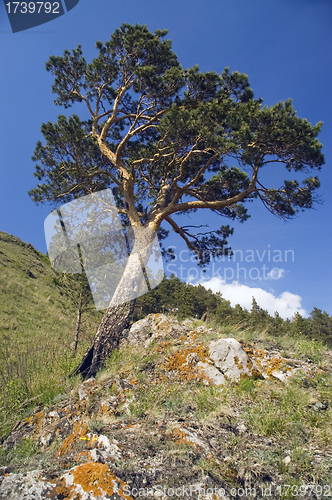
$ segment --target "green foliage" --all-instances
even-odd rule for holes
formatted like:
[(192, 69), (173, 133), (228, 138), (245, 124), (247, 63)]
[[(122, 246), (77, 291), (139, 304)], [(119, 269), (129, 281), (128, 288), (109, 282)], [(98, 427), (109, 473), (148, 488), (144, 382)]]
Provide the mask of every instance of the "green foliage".
[(283, 320), (277, 311), (273, 317), (258, 305), (253, 296), (251, 311), (244, 309), (238, 304), (234, 307), (218, 293), (216, 294), (201, 285), (196, 286), (185, 283), (173, 275), (168, 278), (165, 277), (158, 287), (138, 299), (135, 306), (134, 320), (138, 320), (150, 313), (171, 313), (180, 319), (189, 318), (198, 318), (218, 325), (223, 324), (236, 325), (241, 329), (250, 329), (256, 337), (258, 330), (266, 330), (271, 337), (284, 337), (288, 335), (302, 342), (302, 354), (318, 362), (320, 358), (320, 354), (325, 344), (332, 347), (332, 318), (324, 311), (314, 308), (309, 318), (304, 318), (297, 312), (291, 320)]
[(219, 394), (220, 396), (221, 391), (220, 387), (214, 387), (212, 386), (208, 387), (202, 386), (204, 387), (199, 387), (194, 396), (193, 400), (197, 407), (197, 412), (200, 418), (203, 418), (210, 414), (211, 412), (216, 410), (220, 404), (218, 400)]
[(313, 339), (303, 338), (305, 339), (297, 341), (297, 348), (299, 353), (303, 354), (314, 363), (319, 364), (322, 360), (322, 355), (326, 348), (323, 343)]

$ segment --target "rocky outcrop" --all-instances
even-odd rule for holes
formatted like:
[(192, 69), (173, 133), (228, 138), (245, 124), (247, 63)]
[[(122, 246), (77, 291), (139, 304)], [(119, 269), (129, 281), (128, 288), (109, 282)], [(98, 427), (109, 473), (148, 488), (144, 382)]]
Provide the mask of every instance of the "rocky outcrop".
[(143, 345), (147, 348), (152, 341), (158, 339), (168, 339), (177, 338), (182, 335), (188, 335), (191, 331), (189, 327), (163, 314), (149, 314), (149, 315), (133, 324), (124, 336), (124, 338), (120, 345), (122, 346), (130, 344)]
[[(0, 500), (38, 500), (49, 498), (55, 500), (94, 500), (144, 498), (158, 498), (165, 500), (175, 495), (175, 488), (182, 489), (176, 497), (209, 500), (229, 500), (233, 498), (250, 498), (238, 492), (237, 488), (254, 485), (262, 491), (282, 480), (282, 473), (274, 473), (272, 466), (256, 467), (255, 473), (249, 473), (244, 466), (253, 449), (261, 456), (274, 445), (268, 435), (257, 435), (248, 429), (248, 422), (243, 420), (241, 405), (234, 398), (234, 388), (247, 378), (255, 383), (286, 386), (295, 374), (302, 372), (310, 381), (323, 372), (312, 363), (284, 358), (279, 351), (260, 350), (255, 343), (241, 342), (202, 327), (194, 329), (164, 315), (158, 314), (148, 316), (132, 326), (120, 346), (117, 371), (111, 368), (99, 377), (82, 382), (62, 401), (49, 407), (39, 407), (32, 415), (16, 423), (12, 431), (1, 447), (10, 455), (27, 443), (33, 443), (39, 454), (49, 457), (47, 466), (38, 467), (37, 459), (24, 469), (0, 468)], [(318, 412), (329, 411), (328, 401), (311, 401), (310, 411)], [(291, 467), (291, 463), (282, 461), (291, 455), (287, 452), (280, 461), (280, 468)], [(220, 396), (228, 392), (233, 395), (228, 404)]]

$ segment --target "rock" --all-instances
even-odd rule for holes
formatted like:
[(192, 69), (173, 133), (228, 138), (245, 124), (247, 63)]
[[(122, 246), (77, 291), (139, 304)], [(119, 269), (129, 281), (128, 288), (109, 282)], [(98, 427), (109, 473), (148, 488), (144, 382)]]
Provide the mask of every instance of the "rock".
[[(287, 382), (288, 377), (302, 369), (309, 383), (320, 369), (303, 361), (284, 359), (279, 352), (257, 348), (260, 342), (238, 342), (232, 337), (211, 341), (210, 329), (207, 335), (195, 335), (203, 330), (193, 330), (171, 318), (158, 314), (150, 315), (131, 326), (123, 345), (133, 345), (124, 363), (115, 364), (112, 369), (82, 383), (65, 398), (48, 408), (39, 407), (29, 416), (16, 422), (10, 434), (1, 445), (3, 450), (8, 450), (8, 456), (20, 456), (21, 450), (16, 448), (31, 443), (31, 450), (37, 449), (36, 457), (17, 466), (0, 468), (0, 500), (40, 500), (44, 499), (121, 500), (141, 497), (140, 488), (151, 488), (148, 497), (166, 500), (175, 496), (165, 494), (163, 487), (166, 482), (173, 488), (191, 485), (198, 490), (188, 496), (202, 500), (230, 500), (226, 477), (236, 480), (243, 488), (255, 486), (259, 489), (262, 482), (267, 481), (279, 484), (281, 470), (291, 462), (291, 451), (283, 448), (276, 469), (268, 473), (247, 470), (243, 465), (251, 453), (255, 457), (255, 450), (280, 450), (279, 443), (253, 433), (244, 405), (250, 404), (249, 396), (237, 398), (238, 391), (230, 391), (230, 403), (227, 399), (227, 388), (215, 390), (201, 385), (229, 386), (243, 378), (261, 375), (262, 380), (254, 382), (256, 387), (269, 386), (283, 390), (281, 381)], [(330, 403), (312, 389), (312, 397), (306, 401), (308, 412), (328, 410)], [(43, 470), (19, 473), (36, 467), (40, 457), (39, 453), (44, 453)], [(148, 346), (145, 359), (143, 349), (138, 360), (135, 345)], [(234, 435), (241, 444), (235, 452)], [(314, 461), (323, 460), (323, 451)], [(249, 467), (262, 463), (255, 460)], [(177, 394), (183, 389), (186, 397)], [(205, 467), (201, 471), (200, 460)]]
[(132, 325), (128, 333), (126, 338), (121, 341), (120, 345), (131, 344), (135, 343), (142, 344), (147, 348), (150, 342), (156, 338), (171, 338), (175, 336), (178, 336), (182, 333), (189, 333), (190, 329), (176, 320), (165, 315), (161, 314), (150, 314)]
[(251, 360), (239, 342), (232, 338), (228, 338), (224, 339), (221, 339), (211, 342), (209, 346), (209, 355), (214, 364), (222, 373), (225, 379), (232, 382), (237, 382), (243, 378), (255, 376), (260, 376), (260, 373), (255, 362)]
[(243, 423), (239, 425), (238, 424), (237, 428), (240, 433), (243, 433), (247, 431), (247, 428)]
[(11, 467), (3, 466), (4, 467), (0, 467), (0, 476), (3, 475), (10, 473), (12, 469)]
[(45, 500), (50, 492), (54, 489), (54, 484), (45, 480), (42, 471), (32, 471), (25, 473), (16, 474), (12, 473), (6, 476), (2, 481), (0, 487), (0, 500)]
[(48, 417), (59, 419), (59, 415), (57, 411), (52, 411), (48, 413), (47, 416)]
[(0, 500), (44, 500), (47, 498), (55, 499), (68, 498), (80, 498), (80, 500), (105, 500), (111, 498), (115, 500), (120, 499), (132, 500), (132, 496), (128, 495), (129, 489), (125, 482), (119, 479), (112, 473), (107, 465), (99, 463), (89, 462), (74, 467), (60, 476), (57, 480), (51, 482), (46, 480), (41, 471), (32, 471), (22, 474), (9, 474), (3, 480), (0, 486)]
[(284, 358), (279, 352), (260, 349), (253, 345), (245, 344), (244, 349), (251, 360), (255, 363), (259, 371), (265, 379), (276, 379), (284, 383), (288, 383), (289, 379), (302, 370), (305, 374), (302, 385), (306, 387), (309, 387), (313, 385), (313, 377), (318, 373), (323, 373), (323, 371), (313, 364), (310, 364), (305, 361)]
[(82, 383), (79, 387), (78, 389), (79, 399), (80, 401), (87, 397), (96, 387), (96, 383), (94, 378), (90, 378)]
[(316, 402), (311, 406), (314, 410), (319, 411), (323, 411), (328, 410), (329, 406), (328, 400), (327, 402), (326, 400), (321, 402)]
[[(128, 494), (130, 490), (127, 484), (114, 475), (106, 464), (89, 462), (77, 466), (71, 469), (62, 475), (56, 485), (51, 494), (56, 495), (65, 495), (71, 498), (80, 498), (80, 500), (90, 500), (123, 499), (132, 500), (132, 497)], [(53, 498), (64, 498), (64, 496), (56, 496)]]
[(209, 382), (217, 386), (221, 385), (225, 385), (226, 381), (225, 377), (224, 376), (216, 367), (206, 363), (200, 361), (197, 365), (200, 368), (201, 372), (207, 380), (208, 384)]

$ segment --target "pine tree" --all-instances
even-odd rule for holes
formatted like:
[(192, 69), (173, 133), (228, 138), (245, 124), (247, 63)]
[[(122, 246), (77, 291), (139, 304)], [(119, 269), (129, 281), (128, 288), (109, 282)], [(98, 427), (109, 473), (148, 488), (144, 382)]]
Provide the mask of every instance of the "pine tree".
[(54, 76), (53, 92), (56, 96), (55, 103), (66, 108), (84, 106), (82, 117), (60, 115), (56, 123), (47, 122), (41, 126), (44, 142), (38, 141), (33, 159), (37, 163), (35, 173), (39, 183), (29, 194), (36, 203), (50, 203), (54, 206), (106, 188), (112, 188), (122, 222), (131, 226), (134, 236), (133, 251), (88, 352), (76, 371), (87, 377), (94, 375), (106, 356), (117, 346), (133, 308), (128, 299), (132, 291), (140, 287), (139, 271), (132, 255), (140, 253), (140, 264), (144, 267), (149, 258), (149, 249), (157, 236), (164, 237), (169, 229), (177, 233), (196, 256), (198, 264), (207, 265), (212, 251), (215, 256), (228, 253), (227, 239), (233, 230), (227, 225), (196, 233), (192, 226), (183, 224), (174, 216), (201, 210), (210, 210), (226, 219), (244, 221), (249, 217), (244, 202), (256, 198), (274, 214), (285, 219), (290, 218), (298, 211), (312, 206), (319, 183), (316, 176), (306, 176), (301, 186), (298, 179), (287, 180), (280, 186), (264, 186), (259, 175), (262, 169), (271, 169), (279, 162), (295, 174), (321, 168), (324, 160), (317, 137), (322, 124), (311, 125), (307, 120), (297, 117), (290, 100), (263, 107), (261, 99), (255, 99), (247, 75), (224, 68), (221, 74), (212, 71), (202, 73), (197, 66), (184, 70), (166, 37), (167, 30), (149, 31), (146, 26), (124, 24), (114, 32), (109, 41), (95, 43), (99, 55), (89, 63), (84, 59), (81, 45), (71, 52), (66, 50), (62, 56), (51, 56), (45, 68)]

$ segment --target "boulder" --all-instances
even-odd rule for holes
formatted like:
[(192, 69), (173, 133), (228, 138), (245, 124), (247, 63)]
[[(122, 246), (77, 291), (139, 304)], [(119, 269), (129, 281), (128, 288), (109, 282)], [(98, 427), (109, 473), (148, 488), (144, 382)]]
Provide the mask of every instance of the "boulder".
[(226, 380), (223, 374), (214, 366), (200, 361), (197, 365), (199, 368), (200, 372), (203, 376), (207, 383), (210, 383), (216, 386), (222, 385), (226, 385)]
[(43, 472), (36, 470), (25, 473), (15, 474), (11, 473), (4, 477), (0, 485), (0, 500), (37, 500), (69, 498), (79, 498), (82, 500), (104, 500), (108, 499), (121, 500), (133, 500), (129, 493), (129, 488), (127, 484), (113, 474), (107, 465), (100, 463), (89, 462), (72, 468), (63, 474), (56, 480), (49, 481), (43, 476)]
[(44, 479), (42, 471), (35, 470), (24, 473), (11, 473), (5, 476), (2, 481), (0, 487), (0, 500), (25, 500), (29, 499), (40, 500), (44, 500), (54, 488), (54, 484)]
[(149, 315), (133, 324), (127, 333), (126, 337), (121, 341), (120, 346), (128, 344), (133, 344), (144, 345), (146, 348), (155, 338), (172, 338), (180, 336), (182, 334), (189, 334), (190, 329), (173, 318), (170, 317), (163, 314), (149, 314)]
[(222, 374), (227, 381), (236, 382), (244, 378), (261, 376), (256, 364), (247, 354), (239, 342), (232, 338), (227, 338), (225, 339), (219, 339), (210, 343), (209, 348), (209, 356), (215, 366)]

